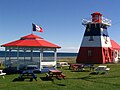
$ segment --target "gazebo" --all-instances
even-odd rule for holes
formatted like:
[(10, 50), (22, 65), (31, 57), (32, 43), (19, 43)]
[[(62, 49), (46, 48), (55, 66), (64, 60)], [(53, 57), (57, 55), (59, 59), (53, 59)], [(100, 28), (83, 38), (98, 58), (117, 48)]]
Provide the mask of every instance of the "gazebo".
[[(61, 48), (61, 47), (45, 40), (42, 38), (34, 34), (29, 34), (29, 35), (21, 37), (19, 40), (13, 41), (6, 44), (0, 45), (3, 47), (5, 47), (5, 67), (8, 67), (12, 65), (13, 62), (15, 66), (15, 63), (17, 67), (19, 70), (19, 67), (22, 61), (22, 64), (29, 64), (25, 62), (29, 61), (32, 62), (34, 60), (33, 58), (33, 54), (35, 51), (39, 53), (39, 60), (37, 61), (40, 61), (36, 63), (38, 64), (40, 71), (42, 68), (42, 66), (47, 65), (51, 65), (56, 67), (57, 53), (57, 49), (60, 48)], [(45, 60), (47, 61), (46, 63), (43, 59), (43, 56), (44, 52), (48, 51), (53, 52), (54, 52), (53, 55), (54, 53), (53, 58), (54, 60), (53, 61)], [(26, 59), (25, 55), (28, 51), (30, 54), (30, 59), (28, 59), (30, 60)], [(13, 51), (17, 52), (15, 59), (14, 57), (13, 59), (11, 54)], [(24, 56), (22, 60), (21, 61), (20, 52), (24, 53)], [(7, 51), (9, 54), (8, 58), (7, 56)]]

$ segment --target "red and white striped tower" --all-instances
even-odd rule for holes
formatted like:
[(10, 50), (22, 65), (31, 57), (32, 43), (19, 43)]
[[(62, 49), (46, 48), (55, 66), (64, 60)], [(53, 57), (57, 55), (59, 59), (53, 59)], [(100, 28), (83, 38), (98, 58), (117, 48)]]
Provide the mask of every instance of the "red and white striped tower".
[(101, 13), (97, 12), (94, 13), (90, 15), (92, 15), (92, 19), (90, 20), (84, 19), (83, 18), (82, 23), (86, 28), (83, 39), (81, 45), (76, 61), (78, 63), (101, 63), (112, 62), (112, 53), (111, 46), (112, 48), (109, 36), (107, 30), (108, 27), (111, 26), (111, 20), (109, 20), (105, 18), (103, 18)]

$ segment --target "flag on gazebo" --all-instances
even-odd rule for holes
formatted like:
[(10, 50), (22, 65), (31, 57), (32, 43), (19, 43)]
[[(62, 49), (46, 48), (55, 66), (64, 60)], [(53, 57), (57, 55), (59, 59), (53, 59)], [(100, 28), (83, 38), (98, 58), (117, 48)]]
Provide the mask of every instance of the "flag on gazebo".
[(43, 29), (39, 26), (32, 23), (32, 30), (34, 31), (43, 32)]

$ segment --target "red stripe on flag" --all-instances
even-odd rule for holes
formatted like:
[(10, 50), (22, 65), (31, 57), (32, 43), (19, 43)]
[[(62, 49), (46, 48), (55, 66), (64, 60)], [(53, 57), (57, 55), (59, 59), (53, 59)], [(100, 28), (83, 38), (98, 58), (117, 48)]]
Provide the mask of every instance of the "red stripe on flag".
[(43, 32), (43, 30), (40, 26), (33, 24), (32, 23), (33, 29), (33, 31)]

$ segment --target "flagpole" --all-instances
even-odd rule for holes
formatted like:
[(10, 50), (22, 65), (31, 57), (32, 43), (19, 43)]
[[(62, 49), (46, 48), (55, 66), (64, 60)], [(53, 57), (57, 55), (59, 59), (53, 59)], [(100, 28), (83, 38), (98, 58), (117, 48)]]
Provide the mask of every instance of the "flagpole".
[(33, 30), (31, 30), (31, 34), (33, 34)]
[(32, 22), (32, 27), (31, 34), (33, 34), (33, 24)]

